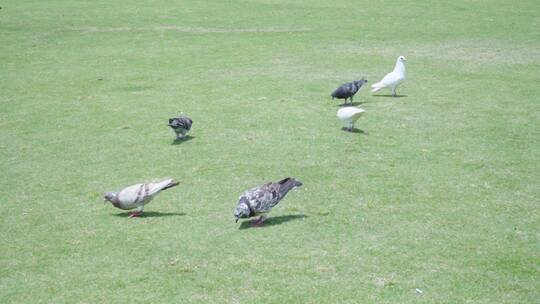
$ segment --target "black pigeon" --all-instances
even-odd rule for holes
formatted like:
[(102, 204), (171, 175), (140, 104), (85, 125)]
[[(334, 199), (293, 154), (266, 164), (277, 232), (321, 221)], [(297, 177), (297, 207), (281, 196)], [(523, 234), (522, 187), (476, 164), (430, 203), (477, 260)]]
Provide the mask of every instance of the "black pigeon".
[(272, 208), (280, 202), (291, 189), (302, 186), (302, 183), (291, 177), (288, 177), (280, 181), (267, 183), (261, 186), (253, 188), (243, 193), (239, 198), (237, 206), (234, 212), (234, 216), (237, 222), (239, 218), (247, 218), (259, 215), (261, 215), (259, 219), (255, 222), (255, 225), (260, 225), (264, 222), (265, 218), (264, 214), (269, 213)]
[(192, 126), (192, 119), (182, 114), (178, 117), (174, 118), (170, 118), (168, 126), (170, 126), (176, 134), (176, 139), (180, 139), (185, 137), (185, 136), (191, 128)]
[(345, 103), (347, 103), (347, 99), (350, 99), (351, 104), (353, 100), (353, 97), (358, 91), (362, 86), (363, 84), (368, 82), (363, 77), (362, 79), (358, 81), (354, 81), (350, 83), (346, 83), (342, 85), (338, 88), (331, 94), (332, 98), (345, 99)]

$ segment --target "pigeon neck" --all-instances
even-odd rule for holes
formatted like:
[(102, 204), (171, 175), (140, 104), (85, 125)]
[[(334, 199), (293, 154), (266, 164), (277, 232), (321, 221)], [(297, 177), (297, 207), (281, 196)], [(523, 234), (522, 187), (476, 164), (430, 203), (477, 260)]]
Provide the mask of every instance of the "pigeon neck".
[(245, 204), (246, 204), (248, 208), (250, 213), (249, 213), (248, 217), (251, 217), (256, 215), (256, 212), (255, 211), (251, 206), (249, 202), (245, 202)]
[(403, 62), (399, 60), (397, 60), (397, 61), (394, 68), (394, 72), (406, 73), (405, 72), (405, 66)]
[(119, 201), (117, 196), (116, 196), (111, 200), (110, 201), (113, 205), (114, 206), (118, 208), (120, 208), (121, 205)]

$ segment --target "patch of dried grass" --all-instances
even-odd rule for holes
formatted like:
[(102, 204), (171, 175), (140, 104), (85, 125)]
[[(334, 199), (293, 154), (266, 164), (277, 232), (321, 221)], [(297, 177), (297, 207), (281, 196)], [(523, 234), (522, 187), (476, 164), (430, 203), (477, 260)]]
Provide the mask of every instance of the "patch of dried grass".
[(171, 31), (187, 33), (198, 33), (202, 34), (211, 33), (285, 33), (308, 32), (313, 30), (309, 28), (276, 28), (272, 27), (268, 28), (217, 28), (195, 27), (181, 26), (169, 25), (167, 26), (139, 27), (94, 27), (90, 26), (86, 27), (69, 27), (70, 30), (91, 33), (127, 32), (163, 31)]
[(464, 40), (462, 41), (450, 41), (443, 43), (416, 45), (383, 46), (345, 45), (338, 46), (334, 45), (327, 47), (337, 52), (349, 53), (374, 54), (388, 56), (392, 56), (405, 55), (409, 59), (425, 57), (432, 59), (438, 58), (449, 61), (459, 61), (474, 65), (522, 65), (536, 63), (540, 63), (540, 49), (524, 45), (511, 44), (498, 41), (470, 40)]

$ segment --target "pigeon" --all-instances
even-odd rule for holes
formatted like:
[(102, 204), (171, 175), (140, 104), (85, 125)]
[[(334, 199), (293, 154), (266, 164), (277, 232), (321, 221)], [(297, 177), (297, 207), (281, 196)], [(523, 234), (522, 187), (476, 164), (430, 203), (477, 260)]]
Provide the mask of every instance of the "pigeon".
[(266, 217), (262, 214), (269, 213), (272, 208), (280, 202), (291, 189), (302, 186), (302, 183), (291, 177), (289, 177), (277, 182), (270, 182), (258, 187), (253, 188), (243, 193), (240, 197), (236, 208), (234, 212), (234, 216), (237, 223), (240, 218), (249, 218), (254, 216), (261, 215), (259, 219), (253, 224), (256, 226), (262, 225)]
[(372, 92), (376, 92), (385, 87), (390, 87), (392, 91), (392, 94), (394, 97), (397, 96), (396, 91), (397, 87), (404, 81), (406, 76), (405, 69), (405, 64), (406, 58), (403, 56), (398, 56), (394, 69), (391, 73), (389, 73), (379, 82), (372, 85)]
[(123, 210), (128, 210), (137, 208), (136, 212), (131, 213), (130, 217), (136, 217), (141, 215), (143, 211), (144, 205), (148, 204), (150, 201), (162, 191), (178, 185), (180, 183), (171, 179), (167, 179), (156, 183), (142, 183), (129, 186), (117, 192), (107, 192), (104, 197), (104, 202), (110, 202), (113, 206)]
[(365, 111), (363, 109), (351, 106), (347, 107), (345, 107), (338, 110), (337, 115), (337, 116), (341, 121), (347, 125), (347, 126), (346, 130), (352, 132), (354, 128), (354, 124)]
[(185, 137), (185, 136), (191, 128), (192, 124), (192, 119), (180, 113), (180, 117), (171, 118), (170, 117), (168, 126), (170, 126), (176, 134), (176, 140), (181, 139)]
[(358, 81), (354, 81), (350, 83), (346, 83), (342, 85), (333, 92), (331, 94), (332, 99), (336, 98), (341, 99), (345, 99), (345, 103), (347, 103), (347, 99), (350, 99), (351, 104), (353, 100), (353, 97), (358, 91), (362, 86), (363, 84), (368, 82), (363, 77), (362, 79)]

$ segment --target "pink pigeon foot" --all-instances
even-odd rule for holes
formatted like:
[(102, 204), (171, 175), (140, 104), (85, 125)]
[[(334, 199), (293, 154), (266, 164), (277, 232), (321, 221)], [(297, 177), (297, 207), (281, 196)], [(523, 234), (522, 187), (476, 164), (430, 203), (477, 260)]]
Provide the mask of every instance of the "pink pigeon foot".
[(130, 214), (129, 218), (138, 217), (140, 217), (142, 214), (142, 212), (134, 212)]
[(264, 218), (262, 217), (261, 217), (255, 221), (252, 225), (254, 227), (260, 227), (262, 226), (264, 222)]

